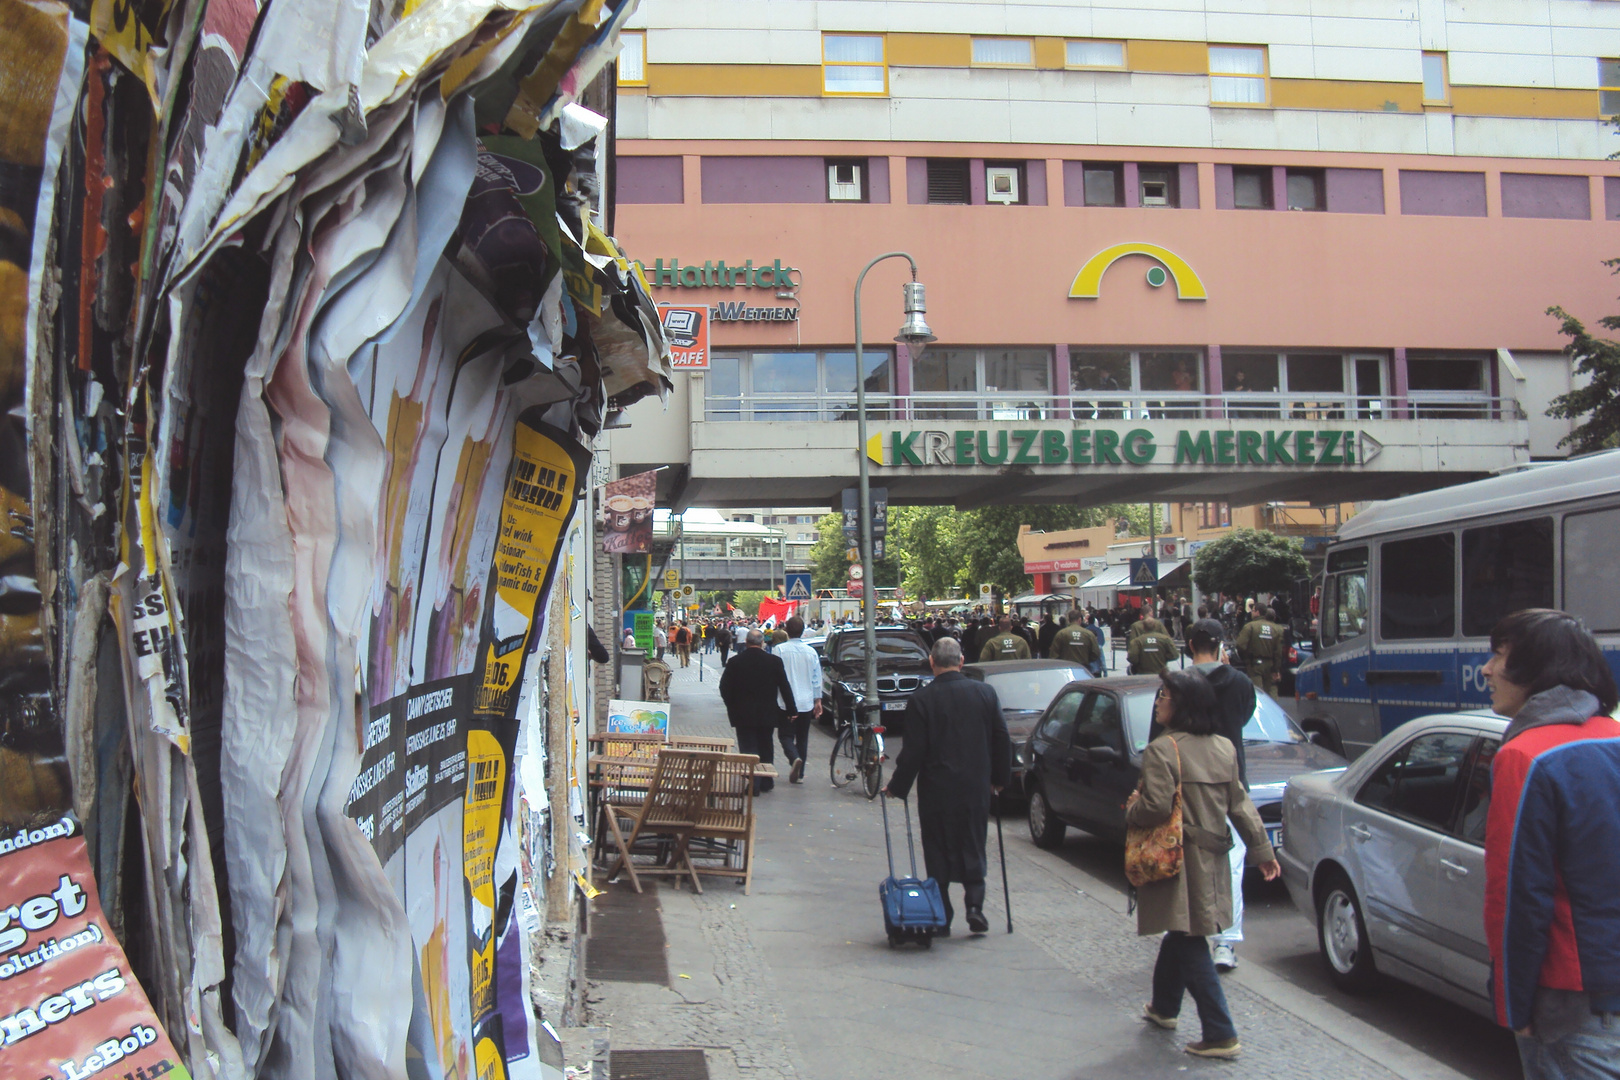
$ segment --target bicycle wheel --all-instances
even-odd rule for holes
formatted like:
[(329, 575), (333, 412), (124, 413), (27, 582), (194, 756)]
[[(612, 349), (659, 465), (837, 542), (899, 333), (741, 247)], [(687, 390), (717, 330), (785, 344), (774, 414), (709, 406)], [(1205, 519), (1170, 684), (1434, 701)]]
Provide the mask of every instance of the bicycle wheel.
[(874, 799), (881, 789), (883, 781), (883, 737), (875, 732), (868, 732), (863, 740), (862, 751), (860, 757), (864, 791), (868, 799)]
[(842, 788), (849, 784), (858, 774), (855, 746), (853, 737), (854, 731), (853, 726), (846, 726), (837, 736), (829, 761), (829, 775), (832, 786), (836, 788)]

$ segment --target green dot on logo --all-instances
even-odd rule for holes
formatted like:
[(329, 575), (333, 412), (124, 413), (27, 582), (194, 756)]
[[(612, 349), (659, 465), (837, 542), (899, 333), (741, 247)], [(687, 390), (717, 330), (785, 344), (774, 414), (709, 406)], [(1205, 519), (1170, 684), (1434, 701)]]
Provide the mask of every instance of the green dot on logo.
[(1146, 275), (1146, 280), (1152, 287), (1157, 288), (1165, 284), (1167, 277), (1166, 270), (1161, 266), (1154, 265), (1148, 269)]

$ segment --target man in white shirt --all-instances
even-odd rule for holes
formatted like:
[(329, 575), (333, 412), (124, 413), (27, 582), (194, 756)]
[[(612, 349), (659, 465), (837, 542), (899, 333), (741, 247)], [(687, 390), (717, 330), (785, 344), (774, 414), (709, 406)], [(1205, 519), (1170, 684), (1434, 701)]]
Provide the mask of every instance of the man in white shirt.
[(795, 784), (802, 783), (805, 758), (808, 752), (808, 737), (812, 719), (820, 716), (822, 709), (822, 674), (819, 655), (800, 640), (804, 627), (804, 620), (796, 615), (789, 618), (785, 625), (788, 640), (775, 646), (774, 655), (782, 659), (795, 700), (780, 702), (784, 712), (797, 715), (783, 721), (779, 734), (786, 757), (791, 763), (789, 782)]

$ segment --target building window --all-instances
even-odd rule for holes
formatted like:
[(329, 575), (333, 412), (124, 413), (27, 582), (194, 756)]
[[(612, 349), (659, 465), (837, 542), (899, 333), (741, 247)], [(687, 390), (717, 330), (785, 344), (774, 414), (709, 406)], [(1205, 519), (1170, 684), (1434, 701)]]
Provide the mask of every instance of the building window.
[(1025, 179), (1025, 167), (1023, 162), (987, 162), (985, 166), (985, 185), (986, 201), (991, 204), (1016, 205), (1027, 203), (1027, 189)]
[(1320, 211), (1324, 209), (1324, 175), (1321, 170), (1311, 169), (1291, 169), (1286, 170), (1286, 186), (1287, 206), (1289, 210)]
[(888, 91), (885, 46), (885, 37), (878, 35), (823, 34), (823, 59), (824, 93), (840, 95), (885, 95)]
[(1086, 163), (1083, 168), (1084, 206), (1108, 206), (1115, 207), (1123, 205), (1123, 169), (1120, 163)]
[(965, 159), (928, 158), (927, 163), (927, 202), (943, 204), (965, 204), (970, 201), (969, 162)]
[(1073, 68), (1086, 68), (1123, 70), (1125, 66), (1125, 45), (1123, 41), (1086, 39), (1088, 40), (1071, 40), (1066, 43), (1066, 66)]
[[(705, 418), (710, 421), (759, 421), (775, 422), (855, 420), (855, 353), (849, 350), (724, 353), (712, 357), (705, 389)], [(888, 349), (867, 349), (863, 351), (867, 395), (879, 395), (877, 402), (868, 397), (868, 416), (887, 419), (889, 412), (886, 397), (891, 391), (892, 354)]]
[(867, 164), (865, 159), (827, 159), (825, 163), (827, 174), (827, 197), (829, 202), (866, 202), (870, 198), (866, 180)]
[(1074, 350), (1070, 353), (1070, 376), (1073, 417), (1077, 420), (1087, 419), (1106, 420), (1168, 418), (1194, 418), (1202, 416), (1202, 354), (1194, 350)]
[(1143, 207), (1176, 207), (1180, 206), (1179, 193), (1179, 170), (1178, 166), (1142, 165), (1138, 171), (1138, 185), (1139, 205)]
[(1441, 105), (1449, 104), (1449, 83), (1447, 54), (1443, 52), (1423, 52), (1422, 57), (1423, 94), (1424, 104)]
[(1228, 503), (1222, 502), (1205, 502), (1195, 504), (1200, 530), (1230, 527), (1230, 507)]
[(1273, 206), (1272, 193), (1272, 173), (1270, 168), (1262, 167), (1234, 167), (1232, 171), (1233, 175), (1233, 199), (1235, 208), (1262, 209), (1269, 209)]
[(1604, 116), (1613, 116), (1620, 113), (1620, 59), (1599, 59), (1599, 69), (1600, 113)]
[(1033, 67), (1033, 44), (1030, 38), (973, 37), (971, 44), (971, 57), (973, 66), (1010, 66)]
[(913, 361), (913, 414), (920, 419), (1046, 419), (1055, 415), (1051, 386), (1052, 358), (1049, 349), (939, 349), (931, 347)]
[(1268, 102), (1266, 50), (1264, 46), (1220, 46), (1210, 45), (1208, 51), (1212, 104), (1262, 105)]
[(617, 83), (621, 86), (645, 86), (647, 82), (646, 73), (645, 32), (624, 32), (620, 34), (621, 47), (617, 64)]

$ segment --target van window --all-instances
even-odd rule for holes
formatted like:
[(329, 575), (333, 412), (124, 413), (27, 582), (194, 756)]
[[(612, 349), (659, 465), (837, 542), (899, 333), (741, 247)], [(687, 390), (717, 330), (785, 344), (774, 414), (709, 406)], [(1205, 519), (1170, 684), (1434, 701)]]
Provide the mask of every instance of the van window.
[(1369, 550), (1363, 546), (1330, 553), (1328, 560), (1320, 614), (1320, 632), (1324, 646), (1337, 644), (1366, 632), (1368, 613), (1366, 580)]
[(1455, 633), (1455, 537), (1449, 533), (1384, 543), (1381, 550), (1380, 569), (1380, 633), (1387, 640), (1450, 638)]
[(1497, 622), (1508, 613), (1528, 608), (1550, 608), (1554, 606), (1553, 521), (1547, 517), (1463, 530), (1463, 555), (1462, 619), (1464, 636), (1488, 636)]
[(1566, 515), (1563, 522), (1563, 609), (1584, 620), (1588, 628), (1595, 633), (1620, 633), (1620, 560), (1615, 560), (1612, 549), (1620, 526), (1620, 508)]

